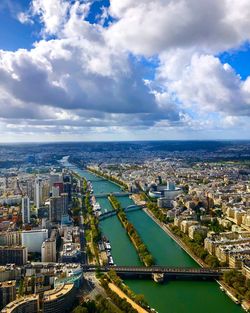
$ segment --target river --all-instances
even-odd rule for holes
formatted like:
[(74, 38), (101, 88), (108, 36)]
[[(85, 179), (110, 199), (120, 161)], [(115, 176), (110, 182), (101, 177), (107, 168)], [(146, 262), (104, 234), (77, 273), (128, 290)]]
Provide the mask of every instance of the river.
[[(154, 308), (160, 313), (242, 313), (244, 311), (219, 289), (219, 285), (213, 281), (192, 281), (174, 280), (168, 281), (163, 284), (158, 284), (150, 280), (126, 280), (125, 283), (138, 294), (144, 294), (146, 299), (150, 306)], [(127, 213), (127, 217), (134, 225), (141, 237), (143, 241), (147, 246), (154, 257), (157, 265), (192, 267), (198, 266), (194, 260), (173, 240), (143, 211), (135, 211)], [(100, 224), (103, 234), (110, 240), (112, 248), (112, 254), (114, 261), (117, 265), (141, 265), (140, 261), (136, 252), (125, 231), (118, 220), (117, 216), (113, 216), (104, 220)], [(101, 180), (95, 175), (86, 171), (76, 168), (77, 173), (89, 180), (93, 182), (94, 193), (97, 194), (113, 192), (121, 190), (119, 186), (106, 180)], [(103, 211), (112, 209), (106, 197), (96, 198), (101, 206)], [(123, 207), (134, 203), (128, 196), (118, 197)]]

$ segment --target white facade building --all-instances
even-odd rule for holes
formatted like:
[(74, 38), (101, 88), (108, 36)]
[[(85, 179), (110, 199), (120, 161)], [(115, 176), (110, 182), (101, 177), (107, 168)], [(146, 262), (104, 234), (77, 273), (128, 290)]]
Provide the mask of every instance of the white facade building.
[(47, 238), (48, 240), (48, 230), (46, 229), (41, 229), (37, 230), (34, 230), (22, 231), (22, 245), (27, 247), (28, 248), (28, 252), (41, 252), (41, 247), (43, 243)]

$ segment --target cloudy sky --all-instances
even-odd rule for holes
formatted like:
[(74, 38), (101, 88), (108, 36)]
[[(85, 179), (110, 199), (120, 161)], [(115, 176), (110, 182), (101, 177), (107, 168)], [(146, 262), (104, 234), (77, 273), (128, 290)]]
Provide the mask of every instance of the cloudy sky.
[(112, 140), (182, 139), (250, 139), (250, 0), (66, 0), (0, 0), (0, 142), (21, 141)]

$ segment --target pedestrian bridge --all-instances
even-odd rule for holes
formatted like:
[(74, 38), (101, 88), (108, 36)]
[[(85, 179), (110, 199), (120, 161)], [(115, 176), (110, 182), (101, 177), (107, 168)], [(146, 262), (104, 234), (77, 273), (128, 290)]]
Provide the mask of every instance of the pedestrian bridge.
[(229, 270), (226, 268), (220, 268), (216, 269), (208, 268), (196, 268), (176, 267), (154, 266), (150, 267), (130, 266), (102, 266), (100, 267), (96, 266), (92, 266), (83, 266), (83, 271), (88, 272), (93, 272), (97, 270), (101, 272), (107, 272), (113, 269), (118, 275), (126, 277), (131, 277), (144, 278), (151, 277), (156, 274), (162, 275), (163, 279), (173, 278), (206, 279), (218, 279), (222, 275), (224, 271)]
[[(116, 210), (113, 210), (106, 212), (99, 215), (99, 219), (100, 221), (108, 218), (112, 216), (117, 215), (117, 211)], [(128, 207), (124, 209), (124, 212), (129, 212), (141, 210), (146, 206), (140, 205), (132, 205), (128, 206)]]

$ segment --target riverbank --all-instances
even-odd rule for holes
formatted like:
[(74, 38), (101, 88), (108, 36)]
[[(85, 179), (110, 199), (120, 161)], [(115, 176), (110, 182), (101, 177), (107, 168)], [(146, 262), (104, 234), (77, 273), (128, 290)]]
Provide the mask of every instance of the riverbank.
[(222, 281), (220, 281), (216, 280), (216, 281), (220, 286), (222, 291), (225, 291), (228, 296), (237, 304), (239, 304), (239, 302), (237, 298), (234, 294), (234, 290), (227, 285)]
[[(161, 227), (161, 229), (179, 245), (199, 266), (204, 267), (208, 267), (206, 263), (201, 260), (190, 250), (188, 246), (180, 240), (177, 236), (173, 234), (170, 228), (166, 225), (157, 220), (153, 214), (146, 208), (142, 210), (157, 224), (157, 225)], [(220, 287), (222, 287), (227, 296), (235, 303), (238, 304), (240, 303), (235, 295), (235, 291), (231, 288), (222, 280), (221, 281), (217, 280), (216, 281)], [(250, 304), (248, 302), (244, 301), (243, 302), (242, 307), (245, 311), (249, 312), (250, 308)]]
[(160, 226), (163, 231), (170, 237), (187, 253), (199, 266), (204, 267), (208, 267), (207, 264), (200, 259), (195, 255), (194, 254), (176, 235), (174, 235), (168, 226), (156, 219), (156, 217), (146, 208), (144, 208), (143, 211), (159, 226)]

